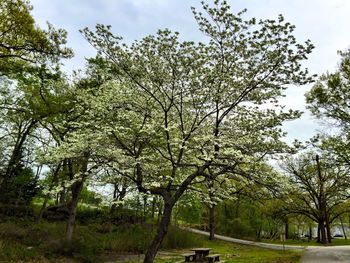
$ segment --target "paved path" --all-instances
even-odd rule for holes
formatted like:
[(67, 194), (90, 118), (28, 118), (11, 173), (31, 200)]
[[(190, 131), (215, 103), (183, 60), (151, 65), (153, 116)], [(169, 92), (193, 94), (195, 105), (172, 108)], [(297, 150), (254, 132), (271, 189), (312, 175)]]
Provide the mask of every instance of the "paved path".
[(349, 263), (350, 261), (350, 246), (341, 246), (323, 247), (311, 246), (309, 247), (308, 247), (303, 256), (301, 260), (301, 263), (331, 263), (335, 262), (336, 263), (340, 262), (345, 263)]
[[(283, 249), (283, 245), (263, 243), (244, 240), (223, 236), (215, 234), (215, 238), (217, 239), (226, 241), (231, 242), (243, 244), (278, 250), (284, 250), (282, 249), (291, 250), (305, 250), (300, 263), (339, 263), (350, 263), (350, 246), (334, 246), (328, 247), (310, 246), (306, 247), (306, 246), (285, 245)], [(207, 236), (209, 236), (208, 232), (203, 231), (190, 228), (184, 228), (189, 231)]]
[[(228, 237), (215, 234), (215, 238), (217, 239), (240, 244), (249, 245), (266, 248), (277, 250), (284, 250), (282, 249), (291, 250), (303, 250), (307, 247), (303, 246), (291, 245), (285, 245), (285, 246), (277, 244), (273, 244), (258, 242), (244, 240)], [(204, 231), (199, 230), (190, 228), (183, 228), (189, 231), (207, 236), (209, 236), (209, 233)]]

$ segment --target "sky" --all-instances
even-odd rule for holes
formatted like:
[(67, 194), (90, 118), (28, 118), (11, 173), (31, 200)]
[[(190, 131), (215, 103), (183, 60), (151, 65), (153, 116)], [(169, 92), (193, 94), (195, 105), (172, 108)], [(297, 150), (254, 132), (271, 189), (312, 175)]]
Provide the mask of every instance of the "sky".
[[(67, 71), (82, 69), (84, 65), (84, 58), (95, 56), (95, 51), (81, 35), (78, 30), (86, 27), (93, 28), (97, 23), (111, 25), (115, 35), (122, 36), (126, 42), (130, 42), (150, 34), (155, 34), (158, 29), (166, 28), (180, 32), (182, 39), (186, 40), (199, 41), (204, 39), (203, 35), (199, 32), (191, 11), (190, 6), (200, 7), (200, 0), (30, 0), (33, 7), (32, 14), (40, 27), (45, 27), (47, 21), (56, 27), (65, 29), (68, 33), (68, 46), (74, 49), (75, 57), (64, 64)], [(255, 17), (259, 19), (276, 19), (279, 14), (283, 15), (286, 21), (296, 25), (295, 34), (298, 41), (302, 42), (310, 39), (315, 46), (314, 51), (303, 65), (309, 68), (310, 73), (319, 75), (327, 72), (332, 72), (336, 70), (340, 58), (336, 51), (350, 48), (350, 36), (349, 32), (350, 18), (350, 0), (229, 0), (232, 11), (236, 13), (247, 7), (246, 18)], [(286, 96), (282, 101), (287, 107), (304, 111), (302, 118), (285, 124), (284, 128), (288, 133), (287, 141), (300, 140), (305, 141), (323, 129), (319, 122), (311, 116), (305, 108), (305, 99), (304, 95), (313, 85), (298, 87), (290, 87), (286, 92)], [(206, 0), (207, 4), (213, 0)]]

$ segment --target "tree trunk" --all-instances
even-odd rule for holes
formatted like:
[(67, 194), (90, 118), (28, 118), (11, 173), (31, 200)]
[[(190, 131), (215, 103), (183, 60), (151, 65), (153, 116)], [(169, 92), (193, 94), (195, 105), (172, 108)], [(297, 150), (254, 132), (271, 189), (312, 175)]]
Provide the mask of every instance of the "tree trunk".
[(31, 120), (27, 127), (24, 130), (22, 134), (20, 129), (18, 135), (16, 143), (11, 155), (5, 174), (6, 178), (11, 178), (14, 174), (17, 167), (22, 157), (22, 149), (25, 142), (27, 138), (31, 132), (33, 127), (36, 125), (37, 121), (35, 120)]
[(71, 244), (73, 234), (76, 218), (76, 212), (79, 196), (81, 191), (83, 187), (83, 178), (82, 180), (78, 182), (77, 181), (73, 187), (72, 185), (72, 197), (71, 201), (69, 205), (69, 216), (67, 224), (66, 235), (66, 239), (69, 244)]
[[(113, 184), (114, 188), (113, 195), (113, 200), (116, 201), (117, 201), (117, 198), (118, 186), (120, 186), (116, 183)], [(115, 203), (113, 203), (111, 207), (110, 213), (112, 214), (116, 212), (115, 211), (117, 210), (117, 204)]]
[(118, 202), (112, 205), (110, 212), (111, 214), (115, 213), (119, 213), (122, 209), (123, 205), (121, 202), (123, 201), (125, 196), (126, 196), (127, 187), (124, 185), (122, 185), (122, 189), (120, 190), (119, 191), (119, 186), (121, 186), (117, 183), (114, 183), (113, 200), (114, 202)]
[(167, 233), (170, 222), (172, 212), (174, 204), (172, 203), (166, 202), (166, 200), (164, 200), (164, 206), (162, 218), (158, 227), (156, 235), (153, 240), (147, 251), (144, 259), (144, 263), (151, 263), (153, 262), (160, 245), (166, 234)]
[[(31, 120), (26, 127), (22, 130), (22, 126), (20, 126), (18, 132), (16, 141), (6, 168), (3, 179), (1, 180), (0, 189), (0, 193), (4, 193), (6, 194), (0, 195), (0, 201), (5, 203), (12, 202), (11, 197), (5, 196), (9, 191), (11, 180), (16, 174), (18, 170), (22, 157), (23, 147), (26, 141), (32, 130), (35, 126), (37, 122), (36, 120)], [(17, 201), (18, 201), (18, 196), (16, 197)]]
[(320, 230), (321, 232), (320, 224), (318, 221), (317, 234), (317, 243), (320, 243), (321, 241), (321, 235)]
[(162, 207), (163, 209), (162, 201), (160, 200), (158, 200), (157, 206), (158, 210), (157, 223), (158, 224), (159, 224), (162, 214)]
[(212, 240), (214, 239), (215, 233), (215, 206), (209, 206), (209, 233), (210, 231), (209, 239)]
[(313, 237), (312, 233), (313, 235), (312, 231), (312, 227), (310, 224), (309, 229), (309, 238), (311, 241)]
[(238, 218), (239, 216), (240, 201), (240, 197), (238, 194), (237, 200), (235, 206), (236, 204), (235, 210), (235, 214), (234, 218)]
[(155, 197), (153, 197), (152, 202), (151, 214), (151, 218), (154, 219), (155, 211), (156, 201)]
[(143, 222), (146, 222), (147, 212), (147, 196), (144, 196), (143, 199)]
[(288, 218), (286, 218), (285, 223), (285, 239), (288, 240), (289, 238), (289, 223)]
[(326, 216), (326, 220), (325, 225), (327, 233), (327, 238), (329, 243), (333, 242), (332, 241), (332, 238), (331, 233), (329, 219), (327, 214)]
[(320, 225), (321, 239), (321, 243), (323, 244), (327, 244), (327, 238), (325, 228), (324, 220), (322, 220), (324, 219), (320, 220), (320, 224), (318, 225)]
[(344, 226), (343, 220), (341, 216), (338, 218), (340, 218), (340, 222), (341, 224), (342, 230), (345, 240), (347, 240), (347, 237), (346, 232)]
[(70, 204), (69, 205), (69, 216), (67, 224), (66, 235), (66, 239), (69, 245), (70, 244), (71, 244), (74, 228), (76, 219), (76, 212), (80, 194), (83, 188), (84, 182), (86, 178), (86, 175), (88, 163), (88, 154), (86, 154), (81, 162), (81, 167), (80, 171), (82, 174), (81, 178), (72, 185), (71, 190), (72, 195)]
[(256, 232), (256, 237), (257, 241), (261, 241), (261, 236), (262, 226), (261, 224)]
[[(73, 178), (74, 173), (73, 169), (73, 165), (72, 161), (68, 159), (69, 160), (64, 160), (63, 165), (63, 172), (64, 176), (63, 179), (65, 179), (69, 178), (71, 181)], [(68, 191), (65, 186), (64, 180), (62, 180), (61, 185), (62, 189), (63, 190), (58, 193), (57, 204), (62, 205), (66, 203), (66, 193), (67, 195)]]
[[(327, 244), (327, 239), (331, 242), (329, 238), (330, 236), (330, 232), (328, 219), (327, 210), (326, 212), (327, 207), (326, 200), (324, 192), (324, 181), (325, 181), (324, 177), (322, 177), (320, 161), (319, 162), (319, 157), (317, 154), (316, 157), (317, 171), (318, 177), (318, 181), (320, 185), (319, 187), (320, 187), (319, 207), (322, 219), (320, 223), (321, 233), (322, 242), (323, 244)], [(327, 228), (327, 233), (325, 232), (325, 228)]]
[[(47, 203), (49, 198), (49, 194), (48, 193), (45, 197), (44, 201), (41, 208), (38, 216), (36, 220), (36, 223), (40, 223), (41, 219), (42, 219), (43, 213), (46, 208)], [(61, 163), (59, 163), (54, 172), (51, 184), (49, 188), (49, 191), (51, 191), (56, 183), (57, 183), (58, 175), (59, 172), (61, 167)]]

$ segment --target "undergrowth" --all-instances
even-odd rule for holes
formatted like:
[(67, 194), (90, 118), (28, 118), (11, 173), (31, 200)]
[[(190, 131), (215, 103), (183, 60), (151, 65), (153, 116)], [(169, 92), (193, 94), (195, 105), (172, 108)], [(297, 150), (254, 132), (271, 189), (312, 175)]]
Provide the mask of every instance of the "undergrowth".
[[(28, 262), (32, 260), (52, 260), (62, 258), (71, 259), (77, 262), (98, 262), (98, 256), (103, 253), (107, 252), (120, 253), (144, 253), (151, 241), (155, 233), (155, 229), (153, 225), (147, 224), (132, 224), (117, 226), (110, 223), (83, 225), (77, 225), (71, 246), (67, 244), (64, 239), (65, 227), (65, 222), (43, 222), (39, 224), (25, 222), (6, 222), (0, 223), (0, 262), (17, 262), (21, 261)], [(162, 244), (162, 249), (188, 248), (202, 245), (204, 239), (180, 229), (174, 227), (170, 227), (169, 232)]]

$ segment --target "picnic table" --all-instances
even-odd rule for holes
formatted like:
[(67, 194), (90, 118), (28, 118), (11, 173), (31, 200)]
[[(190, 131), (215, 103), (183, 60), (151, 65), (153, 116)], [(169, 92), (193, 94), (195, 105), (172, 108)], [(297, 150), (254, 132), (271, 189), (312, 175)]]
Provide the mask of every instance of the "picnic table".
[(195, 255), (195, 260), (198, 261), (204, 261), (209, 254), (209, 251), (212, 249), (210, 248), (194, 248), (190, 250), (194, 251), (196, 256)]

